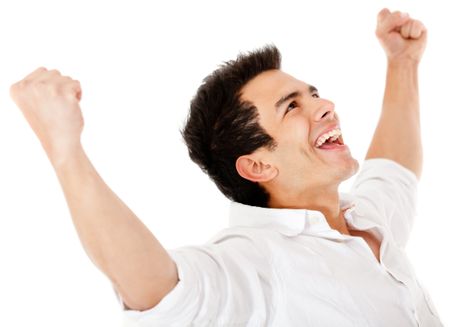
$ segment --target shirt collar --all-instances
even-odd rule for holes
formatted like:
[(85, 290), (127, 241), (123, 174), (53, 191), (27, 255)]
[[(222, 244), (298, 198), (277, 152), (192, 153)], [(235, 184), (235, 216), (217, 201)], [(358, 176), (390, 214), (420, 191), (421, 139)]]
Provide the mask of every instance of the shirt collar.
[[(329, 225), (323, 213), (319, 211), (306, 209), (274, 208), (267, 208), (247, 205), (233, 201), (230, 203), (229, 220), (230, 227), (241, 226), (259, 228), (267, 228), (276, 230), (285, 235), (290, 236), (294, 236), (306, 231), (316, 232), (327, 231), (333, 231)], [(353, 217), (349, 214), (355, 209), (356, 205), (353, 197), (349, 194), (344, 193), (340, 193), (340, 204), (341, 210), (345, 210), (344, 216), (353, 226)]]

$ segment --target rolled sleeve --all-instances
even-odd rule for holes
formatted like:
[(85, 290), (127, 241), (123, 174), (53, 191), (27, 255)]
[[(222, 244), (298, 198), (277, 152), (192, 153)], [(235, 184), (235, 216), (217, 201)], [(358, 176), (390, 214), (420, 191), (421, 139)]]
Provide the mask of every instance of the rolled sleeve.
[(177, 267), (179, 280), (175, 287), (154, 307), (144, 311), (132, 310), (125, 306), (120, 294), (116, 293), (123, 310), (124, 327), (133, 326), (187, 326), (190, 321), (192, 321), (192, 316), (195, 310), (195, 302), (192, 298), (199, 295), (196, 272), (192, 268), (190, 263), (185, 259), (182, 249), (167, 250)]
[(405, 248), (417, 214), (418, 186), (418, 178), (413, 172), (400, 164), (390, 159), (382, 158), (372, 158), (364, 161), (360, 171), (353, 184), (350, 191), (354, 196), (359, 206), (367, 217), (384, 226), (386, 226), (391, 233), (394, 240), (400, 247)]
[(177, 285), (153, 308), (143, 311), (130, 310), (125, 307), (120, 295), (116, 293), (124, 311), (124, 327), (133, 326), (145, 327), (150, 326), (212, 326), (226, 324), (237, 324), (248, 321), (252, 315), (258, 314), (261, 304), (264, 299), (258, 280), (258, 275), (255, 268), (250, 264), (247, 255), (250, 247), (247, 241), (237, 238), (218, 244), (208, 244), (200, 246), (187, 246), (167, 251), (177, 266), (179, 278)]

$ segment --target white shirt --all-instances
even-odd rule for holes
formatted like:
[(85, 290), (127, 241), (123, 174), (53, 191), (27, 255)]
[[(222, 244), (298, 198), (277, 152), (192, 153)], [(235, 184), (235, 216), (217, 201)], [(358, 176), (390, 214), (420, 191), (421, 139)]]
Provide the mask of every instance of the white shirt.
[(418, 180), (412, 171), (389, 159), (376, 158), (365, 161), (349, 193), (340, 193), (341, 208), (346, 209), (344, 216), (350, 229), (367, 230), (381, 241), (380, 264), (363, 238), (345, 235), (331, 228), (320, 211), (301, 209), (277, 209), (256, 207), (230, 202), (230, 227), (221, 231), (205, 244), (200, 246), (186, 246), (168, 251), (178, 267), (179, 283), (154, 308), (144, 311), (127, 310), (118, 296), (124, 310), (125, 326), (225, 326), (242, 327), (246, 326), (357, 327), (415, 326), (426, 327), (443, 326), (428, 293), (418, 280), (405, 252), (405, 248), (416, 214)]

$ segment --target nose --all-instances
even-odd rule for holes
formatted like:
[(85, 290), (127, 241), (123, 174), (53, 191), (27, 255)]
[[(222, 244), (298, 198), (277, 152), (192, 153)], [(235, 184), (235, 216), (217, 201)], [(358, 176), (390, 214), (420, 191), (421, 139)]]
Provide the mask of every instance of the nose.
[(337, 115), (335, 112), (335, 107), (334, 103), (328, 100), (324, 100), (326, 101), (320, 105), (314, 114), (314, 118), (316, 122), (319, 122), (323, 120), (328, 120), (332, 121), (333, 120), (338, 120)]

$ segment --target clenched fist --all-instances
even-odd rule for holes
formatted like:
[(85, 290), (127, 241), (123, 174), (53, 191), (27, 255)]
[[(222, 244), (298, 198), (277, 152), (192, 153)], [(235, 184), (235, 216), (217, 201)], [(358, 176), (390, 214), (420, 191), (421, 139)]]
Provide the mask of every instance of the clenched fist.
[(10, 89), (10, 95), (22, 112), (31, 127), (39, 139), (51, 162), (60, 160), (60, 156), (64, 156), (75, 147), (78, 147), (81, 143), (80, 139), (84, 123), (79, 103), (82, 91), (79, 82), (69, 77), (61, 75), (59, 71), (55, 70), (51, 70), (41, 67), (30, 74), (20, 81), (12, 85)]
[(386, 7), (379, 12), (376, 30), (376, 35), (384, 49), (389, 61), (396, 61), (410, 60), (414, 62), (419, 63), (426, 46), (427, 34), (427, 29), (421, 21), (410, 18), (408, 14), (397, 11), (391, 13)]

